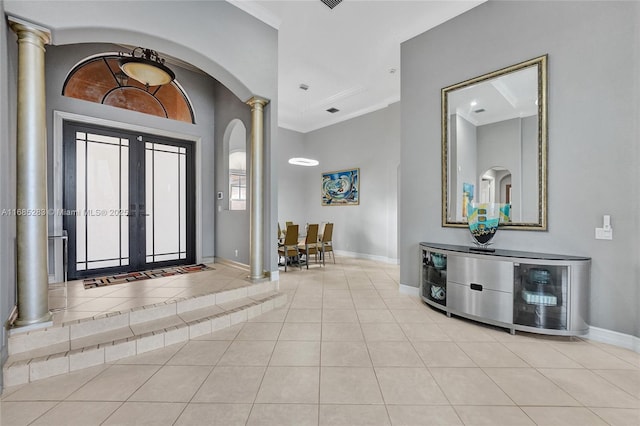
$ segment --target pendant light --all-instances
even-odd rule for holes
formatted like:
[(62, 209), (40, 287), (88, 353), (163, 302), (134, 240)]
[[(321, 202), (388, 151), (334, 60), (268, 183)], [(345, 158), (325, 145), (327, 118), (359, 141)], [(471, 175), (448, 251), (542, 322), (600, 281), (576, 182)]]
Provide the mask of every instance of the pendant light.
[(119, 61), (119, 66), (123, 73), (145, 85), (147, 87), (164, 85), (169, 83), (175, 79), (175, 73), (164, 64), (165, 60), (159, 57), (158, 53), (154, 50), (137, 47), (131, 52), (130, 56), (123, 57)]

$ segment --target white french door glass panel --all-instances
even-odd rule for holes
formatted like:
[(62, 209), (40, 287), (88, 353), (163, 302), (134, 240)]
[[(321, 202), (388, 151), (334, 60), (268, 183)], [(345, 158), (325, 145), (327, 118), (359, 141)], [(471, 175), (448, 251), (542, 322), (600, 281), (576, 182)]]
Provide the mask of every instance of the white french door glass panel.
[(150, 263), (181, 259), (186, 259), (187, 238), (186, 213), (186, 148), (158, 143), (147, 142), (145, 148), (145, 165), (146, 171), (145, 182), (146, 204), (146, 262)]
[(76, 223), (76, 271), (126, 265), (129, 263), (128, 243), (129, 219), (127, 215), (129, 175), (129, 148), (128, 139), (81, 132), (76, 132), (76, 204), (74, 212)]

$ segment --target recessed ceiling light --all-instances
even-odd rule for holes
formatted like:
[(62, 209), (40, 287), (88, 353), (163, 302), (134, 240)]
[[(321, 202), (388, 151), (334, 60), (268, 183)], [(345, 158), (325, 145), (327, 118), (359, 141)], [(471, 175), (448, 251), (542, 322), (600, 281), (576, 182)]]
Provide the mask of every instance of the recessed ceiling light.
[(334, 113), (338, 112), (339, 110), (336, 108), (333, 107), (326, 110), (326, 111), (333, 114)]
[(390, 68), (389, 71), (389, 73), (393, 74), (397, 72), (397, 69), (395, 68)]
[(308, 167), (313, 166), (317, 166), (320, 162), (317, 160), (305, 158), (290, 158), (288, 161), (289, 164), (295, 165), (306, 166)]
[(301, 83), (299, 86), (300, 89), (305, 91), (309, 89), (309, 86), (307, 84)]

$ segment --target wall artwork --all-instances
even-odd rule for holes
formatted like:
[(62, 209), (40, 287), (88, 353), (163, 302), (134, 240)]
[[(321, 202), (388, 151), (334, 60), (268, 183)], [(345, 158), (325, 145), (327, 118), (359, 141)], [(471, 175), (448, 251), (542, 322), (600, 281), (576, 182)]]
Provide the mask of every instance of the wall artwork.
[(345, 170), (328, 172), (322, 173), (322, 206), (359, 205), (359, 168)]

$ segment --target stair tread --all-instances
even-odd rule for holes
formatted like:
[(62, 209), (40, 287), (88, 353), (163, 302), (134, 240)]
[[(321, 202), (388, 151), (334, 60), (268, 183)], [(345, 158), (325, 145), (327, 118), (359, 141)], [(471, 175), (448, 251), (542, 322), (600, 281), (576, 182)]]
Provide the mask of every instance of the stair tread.
[(105, 345), (125, 339), (135, 339), (151, 333), (158, 333), (176, 327), (184, 326), (210, 317), (232, 312), (244, 308), (248, 309), (260, 302), (282, 294), (274, 291), (268, 291), (263, 293), (259, 293), (252, 296), (239, 299), (234, 301), (186, 312), (176, 315), (162, 317), (157, 319), (95, 334), (50, 346), (10, 355), (5, 364), (5, 369), (17, 362), (21, 363), (38, 358), (57, 356), (73, 351), (77, 351), (82, 349)]

